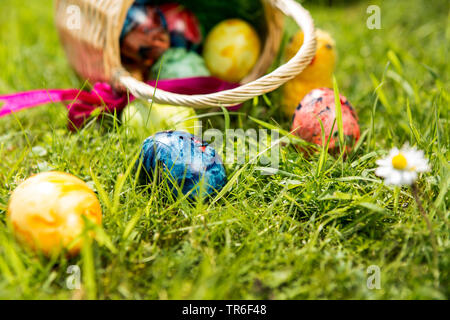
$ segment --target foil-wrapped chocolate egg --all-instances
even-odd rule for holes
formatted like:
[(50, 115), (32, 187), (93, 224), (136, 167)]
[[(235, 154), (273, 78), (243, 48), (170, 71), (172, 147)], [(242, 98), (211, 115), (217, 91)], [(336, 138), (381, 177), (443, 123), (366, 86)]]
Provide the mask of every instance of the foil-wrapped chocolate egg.
[(42, 252), (46, 255), (58, 254), (65, 249), (71, 256), (78, 253), (81, 247), (83, 239), (82, 234), (84, 227), (84, 217), (96, 224), (100, 225), (102, 220), (102, 213), (99, 201), (94, 193), (85, 182), (70, 174), (59, 172), (46, 172), (32, 176), (20, 184), (13, 192), (8, 205), (7, 216), (18, 239), (33, 249)]
[[(328, 88), (319, 88), (311, 91), (306, 95), (296, 109), (293, 118), (291, 131), (303, 139), (307, 141), (321, 146), (327, 142), (331, 132), (329, 147), (330, 154), (338, 154), (340, 150), (339, 145), (338, 129), (337, 122), (334, 126), (332, 133), (331, 130), (336, 117), (336, 113), (334, 91)], [(348, 153), (360, 137), (360, 129), (358, 123), (358, 118), (354, 109), (345, 96), (340, 95), (344, 136), (346, 144), (346, 152)], [(325, 141), (322, 141), (322, 130), (320, 125), (319, 118), (322, 122), (325, 132)]]
[(127, 106), (122, 112), (121, 119), (122, 123), (129, 129), (133, 130), (140, 136), (144, 138), (163, 130), (175, 130), (186, 131), (193, 134), (195, 130), (196, 113), (194, 109), (189, 107), (182, 107), (152, 103), (142, 100), (136, 100), (127, 105)]
[(165, 18), (159, 8), (155, 6), (139, 4), (134, 3), (131, 7), (128, 12), (122, 31), (120, 38), (120, 44), (122, 59), (125, 64), (134, 64), (143, 67), (150, 67), (170, 46), (170, 37)]
[(167, 22), (168, 29), (170, 34), (171, 47), (181, 47), (190, 50), (196, 50), (202, 41), (202, 35), (200, 25), (198, 20), (194, 13), (183, 6), (176, 3), (167, 3), (159, 6)]
[(194, 51), (188, 51), (183, 48), (169, 48), (163, 55), (153, 66), (150, 71), (152, 79), (157, 79), (159, 74), (159, 79), (174, 79), (195, 77), (210, 76), (210, 73), (202, 57)]
[(155, 134), (145, 140), (142, 148), (141, 155), (142, 168), (141, 172), (142, 176), (146, 182), (151, 183), (153, 175), (157, 166), (169, 175), (168, 183), (175, 195), (177, 195), (177, 189), (173, 187), (175, 183), (179, 187), (184, 195), (189, 194), (190, 199), (212, 195), (221, 190), (226, 183), (227, 179), (225, 171), (220, 155), (210, 146), (189, 133), (178, 131), (163, 131)]

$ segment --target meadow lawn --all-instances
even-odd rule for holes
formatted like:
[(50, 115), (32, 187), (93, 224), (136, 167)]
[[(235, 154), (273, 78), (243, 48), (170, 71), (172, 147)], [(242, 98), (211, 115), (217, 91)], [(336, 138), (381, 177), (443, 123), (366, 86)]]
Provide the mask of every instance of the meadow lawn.
[[(263, 176), (255, 164), (226, 166), (229, 182), (224, 191), (212, 199), (194, 202), (170, 196), (166, 186), (144, 188), (137, 183), (131, 167), (142, 142), (140, 137), (111, 121), (102, 126), (93, 122), (78, 133), (67, 131), (67, 111), (63, 104), (48, 105), (0, 119), (0, 299), (39, 299), (315, 299), (448, 299), (450, 295), (449, 204), (449, 153), (450, 139), (449, 116), (449, 47), (450, 41), (449, 2), (445, 0), (376, 1), (381, 9), (381, 30), (366, 27), (368, 2), (356, 1), (331, 7), (306, 3), (318, 27), (331, 32), (337, 44), (338, 58), (336, 77), (340, 92), (349, 99), (357, 111), (362, 134), (359, 143), (345, 160), (320, 153), (306, 159), (292, 144), (282, 146), (279, 173)], [(87, 244), (80, 256), (71, 258), (61, 256), (50, 259), (29, 252), (16, 241), (6, 222), (7, 205), (10, 194), (19, 183), (32, 174), (49, 170), (67, 171), (88, 182), (97, 192), (103, 208), (103, 226), (96, 231), (96, 241)], [(43, 88), (81, 88), (83, 83), (69, 66), (54, 26), (52, 0), (1, 0), (0, 5), (0, 94)], [(433, 170), (422, 176), (418, 183), (424, 207), (431, 222), (437, 247), (434, 252), (429, 231), (409, 188), (389, 188), (374, 174), (375, 162), (394, 146), (401, 147), (405, 142), (424, 150)], [(204, 128), (262, 128), (253, 118), (286, 130), (290, 129), (290, 121), (279, 109), (279, 94), (275, 93), (248, 103), (229, 119), (219, 110), (208, 110), (216, 114), (202, 118)], [(66, 285), (70, 264), (81, 267), (82, 290), (69, 290)], [(367, 267), (377, 265), (381, 272), (381, 289), (367, 288)], [(295, 29), (292, 21), (288, 21), (286, 40)]]

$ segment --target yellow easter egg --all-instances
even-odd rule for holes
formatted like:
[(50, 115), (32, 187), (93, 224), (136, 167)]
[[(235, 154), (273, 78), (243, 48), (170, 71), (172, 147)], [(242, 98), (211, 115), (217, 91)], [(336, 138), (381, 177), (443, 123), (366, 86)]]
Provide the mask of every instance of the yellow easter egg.
[(230, 19), (222, 22), (215, 26), (208, 35), (205, 41), (203, 54), (206, 64), (212, 75), (229, 82), (238, 82), (244, 78), (252, 69), (256, 63), (259, 57), (261, 44), (257, 33), (254, 28), (244, 21), (239, 19)]
[(70, 256), (79, 253), (82, 243), (82, 234), (84, 226), (83, 216), (99, 226), (102, 220), (102, 213), (100, 204), (94, 192), (83, 181), (72, 175), (60, 172), (45, 172), (33, 176), (27, 179), (14, 190), (9, 202), (7, 216), (19, 241), (27, 245), (34, 250), (42, 252), (46, 255), (58, 254), (63, 249), (67, 249)]
[[(287, 116), (291, 117), (295, 111), (300, 102), (311, 90), (319, 88), (332, 88), (332, 78), (335, 67), (337, 57), (336, 50), (336, 45), (334, 40), (329, 33), (316, 28), (317, 51), (315, 56), (308, 66), (298, 75), (293, 79), (287, 82), (282, 88), (283, 95), (282, 104), (282, 109)], [(298, 31), (291, 40), (285, 51), (285, 59), (289, 60), (296, 54), (303, 44), (304, 36), (303, 31)]]

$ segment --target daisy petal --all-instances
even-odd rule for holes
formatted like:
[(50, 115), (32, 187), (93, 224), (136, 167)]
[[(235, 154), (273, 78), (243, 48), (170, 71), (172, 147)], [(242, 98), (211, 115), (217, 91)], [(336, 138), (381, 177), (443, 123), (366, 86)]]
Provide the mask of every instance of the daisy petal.
[(381, 166), (377, 168), (375, 172), (376, 175), (382, 177), (388, 177), (393, 169), (391, 167), (385, 166)]
[(391, 185), (401, 185), (402, 183), (402, 177), (400, 173), (396, 170), (392, 170), (389, 176), (387, 177), (386, 178), (386, 184)]

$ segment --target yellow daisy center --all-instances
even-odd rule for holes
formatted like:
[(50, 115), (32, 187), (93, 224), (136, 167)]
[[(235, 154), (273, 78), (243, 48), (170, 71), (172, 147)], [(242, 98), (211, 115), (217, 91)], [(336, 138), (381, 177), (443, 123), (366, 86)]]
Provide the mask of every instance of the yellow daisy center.
[(400, 170), (404, 170), (407, 166), (407, 160), (403, 154), (400, 153), (398, 154), (392, 158), (392, 164), (395, 169)]

